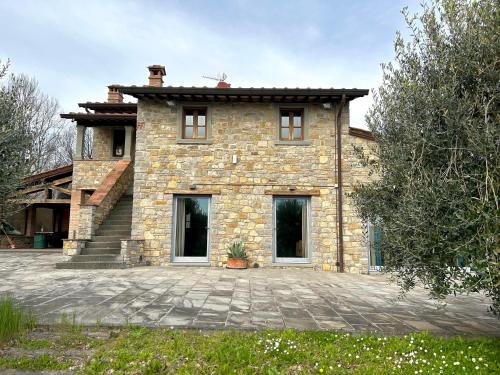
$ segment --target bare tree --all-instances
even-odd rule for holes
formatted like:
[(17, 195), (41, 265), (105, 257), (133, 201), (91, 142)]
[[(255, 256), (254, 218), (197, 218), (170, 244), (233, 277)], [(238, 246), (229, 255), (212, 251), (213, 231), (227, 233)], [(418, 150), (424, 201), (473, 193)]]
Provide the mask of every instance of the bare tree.
[[(33, 140), (32, 135), (29, 128), (24, 120), (24, 114), (22, 106), (19, 105), (17, 93), (11, 90), (11, 87), (7, 85), (0, 85), (0, 226), (3, 226), (4, 221), (19, 207), (10, 198), (23, 186), (22, 177), (28, 173), (30, 169), (29, 162), (29, 148)], [(8, 68), (8, 61), (5, 65), (0, 62), (0, 80), (5, 76)]]
[(32, 141), (27, 150), (27, 161), (30, 173), (37, 173), (57, 166), (58, 162), (58, 148), (63, 122), (59, 115), (59, 106), (57, 100), (48, 96), (40, 91), (36, 80), (25, 75), (10, 75), (5, 89), (13, 95), (20, 121), (28, 128), (32, 137)]
[[(66, 165), (72, 163), (75, 150), (76, 146), (76, 127), (72, 124), (65, 121), (63, 130), (59, 134), (57, 142), (57, 150), (54, 162), (58, 165)], [(92, 157), (92, 147), (93, 135), (92, 128), (87, 128), (85, 134), (84, 146), (83, 148), (84, 154), (84, 158), (89, 159)]]

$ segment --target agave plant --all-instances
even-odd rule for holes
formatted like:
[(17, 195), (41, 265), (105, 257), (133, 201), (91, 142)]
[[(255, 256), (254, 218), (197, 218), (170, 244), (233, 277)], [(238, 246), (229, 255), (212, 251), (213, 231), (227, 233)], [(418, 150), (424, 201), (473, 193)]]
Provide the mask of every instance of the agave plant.
[(229, 259), (230, 258), (236, 258), (247, 259), (248, 257), (247, 252), (246, 254), (245, 248), (242, 242), (235, 242), (229, 246), (227, 254)]

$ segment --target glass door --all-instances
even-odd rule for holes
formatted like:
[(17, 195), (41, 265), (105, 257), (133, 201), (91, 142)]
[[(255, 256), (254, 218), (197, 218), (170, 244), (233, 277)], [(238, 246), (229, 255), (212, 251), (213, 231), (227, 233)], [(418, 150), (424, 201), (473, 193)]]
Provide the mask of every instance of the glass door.
[(208, 257), (210, 216), (209, 218), (210, 204), (210, 197), (198, 196), (177, 196), (175, 199), (174, 244), (173, 261), (182, 262), (208, 262)]
[(381, 243), (381, 239), (382, 233), (379, 227), (370, 223), (369, 223), (368, 227), (369, 241), (369, 255), (370, 253), (369, 262), (370, 271), (377, 271), (382, 269), (384, 264), (383, 253)]
[(310, 199), (302, 197), (275, 197), (273, 204), (273, 216), (274, 228), (273, 243), (274, 251), (273, 257), (275, 262), (296, 263), (310, 263), (309, 238), (309, 225)]

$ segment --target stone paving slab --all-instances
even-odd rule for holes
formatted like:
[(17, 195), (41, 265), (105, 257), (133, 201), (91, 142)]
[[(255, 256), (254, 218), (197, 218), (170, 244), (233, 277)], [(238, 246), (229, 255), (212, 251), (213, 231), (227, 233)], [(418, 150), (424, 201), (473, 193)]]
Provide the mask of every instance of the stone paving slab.
[(64, 318), (84, 324), (124, 325), (128, 323), (154, 327), (159, 326), (204, 329), (280, 329), (289, 328), (313, 330), (342, 330), (354, 332), (377, 332), (385, 334), (404, 334), (415, 331), (427, 331), (444, 335), (500, 335), (500, 321), (487, 311), (489, 300), (480, 294), (450, 297), (444, 307), (429, 299), (425, 291), (418, 287), (402, 300), (398, 299), (398, 287), (390, 283), (384, 275), (362, 275), (327, 273), (310, 269), (266, 269), (232, 270), (201, 267), (144, 267), (114, 270), (56, 270), (54, 264), (62, 260), (62, 255), (54, 253), (28, 253), (2, 252), (0, 266), (0, 295), (11, 295), (34, 312), (42, 323), (58, 323)]

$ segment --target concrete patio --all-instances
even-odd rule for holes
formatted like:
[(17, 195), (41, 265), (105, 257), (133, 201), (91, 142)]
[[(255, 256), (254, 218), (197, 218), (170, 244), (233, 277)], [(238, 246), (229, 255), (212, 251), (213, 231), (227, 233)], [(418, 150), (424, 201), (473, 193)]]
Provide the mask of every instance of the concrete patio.
[(444, 308), (429, 300), (425, 291), (420, 288), (412, 292), (403, 300), (398, 300), (398, 288), (381, 275), (358, 275), (321, 272), (310, 269), (252, 269), (242, 271), (201, 267), (147, 267), (119, 270), (56, 270), (53, 265), (62, 259), (62, 255), (51, 253), (20, 253), (2, 251), (0, 255), (0, 295), (11, 295), (36, 313), (41, 323), (60, 322), (63, 316), (84, 324), (122, 325), (128, 323), (141, 325), (190, 328), (239, 329), (290, 328), (320, 330), (373, 331), (388, 334), (403, 334), (413, 331), (427, 331), (444, 335), (500, 335), (500, 321), (487, 312), (489, 300), (478, 294), (448, 298)]

